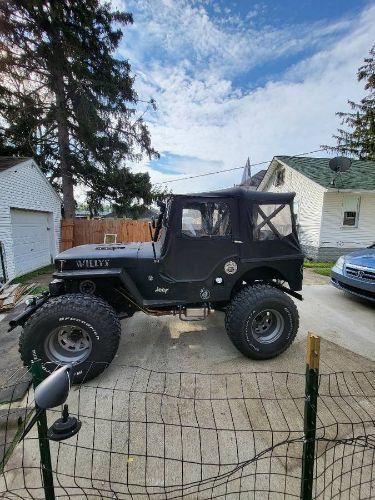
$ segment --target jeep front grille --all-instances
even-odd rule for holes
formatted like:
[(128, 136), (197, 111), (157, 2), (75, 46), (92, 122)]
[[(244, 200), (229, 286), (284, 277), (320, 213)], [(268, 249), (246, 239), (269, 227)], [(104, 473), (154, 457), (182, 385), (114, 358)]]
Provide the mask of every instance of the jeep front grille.
[(375, 270), (373, 271), (367, 268), (358, 267), (356, 266), (346, 265), (346, 275), (349, 277), (353, 277), (357, 279), (361, 279), (373, 282), (375, 282)]

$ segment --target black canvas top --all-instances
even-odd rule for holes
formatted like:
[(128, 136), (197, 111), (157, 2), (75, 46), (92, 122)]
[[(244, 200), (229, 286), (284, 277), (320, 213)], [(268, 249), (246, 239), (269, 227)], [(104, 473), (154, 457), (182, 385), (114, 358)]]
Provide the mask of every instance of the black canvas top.
[(254, 203), (278, 203), (282, 204), (291, 202), (295, 196), (295, 193), (279, 193), (255, 191), (240, 187), (235, 187), (226, 189), (207, 192), (171, 195), (177, 197), (194, 198), (199, 197), (222, 198), (239, 198), (247, 202)]

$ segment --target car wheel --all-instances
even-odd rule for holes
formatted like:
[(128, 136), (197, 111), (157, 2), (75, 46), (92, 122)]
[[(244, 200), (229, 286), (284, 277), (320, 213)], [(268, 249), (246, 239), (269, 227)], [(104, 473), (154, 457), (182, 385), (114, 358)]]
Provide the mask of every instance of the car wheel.
[(269, 285), (260, 284), (242, 289), (234, 298), (227, 309), (225, 322), (228, 335), (235, 346), (246, 356), (253, 359), (268, 359), (279, 355), (291, 345), (297, 333), (299, 324), (299, 317), (297, 309), (291, 298), (281, 291)]
[(40, 359), (44, 364), (44, 370), (50, 373), (58, 366), (69, 363), (73, 363), (73, 383), (80, 383), (85, 380), (90, 380), (102, 372), (114, 358), (118, 348), (121, 331), (121, 325), (116, 313), (110, 305), (100, 298), (83, 294), (68, 294), (62, 296), (51, 298), (32, 315), (25, 324), (20, 337), (19, 350), (24, 364), (28, 367), (33, 359)]

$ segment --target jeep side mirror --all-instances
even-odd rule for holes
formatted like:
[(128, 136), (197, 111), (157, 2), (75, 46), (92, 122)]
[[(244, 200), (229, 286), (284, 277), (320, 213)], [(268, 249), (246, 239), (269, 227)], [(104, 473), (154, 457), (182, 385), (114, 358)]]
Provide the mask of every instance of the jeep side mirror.
[(35, 391), (35, 402), (38, 408), (45, 410), (53, 408), (64, 404), (68, 396), (71, 384), (70, 375), (72, 369), (72, 365), (66, 365), (59, 368), (38, 385)]
[[(34, 415), (24, 429), (19, 439), (19, 443), (24, 439), (34, 425), (43, 414), (47, 410), (64, 404), (68, 396), (71, 384), (70, 375), (72, 369), (72, 365), (66, 365), (61, 367), (49, 376), (36, 387), (34, 395), (36, 410)], [(48, 439), (58, 441), (69, 438), (78, 432), (81, 426), (81, 422), (74, 417), (69, 416), (67, 404), (64, 406), (62, 418), (57, 420), (48, 431), (47, 435)]]

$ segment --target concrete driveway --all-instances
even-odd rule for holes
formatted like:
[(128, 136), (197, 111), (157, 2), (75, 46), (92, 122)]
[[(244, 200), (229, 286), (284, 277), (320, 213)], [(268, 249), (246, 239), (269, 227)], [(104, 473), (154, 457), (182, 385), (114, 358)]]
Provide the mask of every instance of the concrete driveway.
[[(123, 333), (119, 350), (115, 362), (119, 364), (135, 365), (160, 370), (175, 370), (213, 372), (232, 370), (280, 371), (285, 370), (304, 371), (306, 340), (309, 330), (319, 335), (326, 341), (322, 348), (322, 370), (329, 371), (363, 369), (373, 369), (375, 358), (375, 304), (367, 302), (339, 291), (330, 285), (327, 278), (307, 272), (306, 283), (303, 289), (304, 302), (296, 301), (300, 316), (300, 329), (294, 344), (282, 355), (275, 359), (264, 362), (249, 360), (236, 350), (227, 337), (224, 327), (224, 313), (214, 312), (205, 322), (183, 322), (174, 317), (153, 317), (137, 312), (131, 319), (121, 321)], [(7, 317), (3, 314), (0, 320), (0, 373), (8, 375), (11, 368), (16, 369), (22, 366), (19, 360), (18, 349), (19, 328), (11, 333), (7, 332), (8, 324)], [(356, 354), (363, 356), (360, 361)], [(353, 361), (348, 366), (349, 359)]]
[(307, 337), (309, 330), (321, 336), (323, 340), (321, 355), (322, 361), (322, 371), (356, 370), (373, 369), (375, 358), (375, 305), (365, 302), (342, 293), (329, 284), (326, 279), (318, 279), (317, 284), (304, 286), (303, 292), (304, 302), (296, 301), (300, 316), (300, 329), (294, 344), (287, 351), (277, 358), (267, 361), (254, 361), (246, 358), (236, 350), (227, 337), (224, 327), (224, 313), (214, 312), (206, 321), (189, 323), (180, 321), (174, 317), (165, 317), (157, 318), (138, 313), (131, 318), (122, 322), (123, 334), (115, 363), (137, 365), (151, 369), (205, 372), (221, 372), (234, 370), (279, 371), (296, 371), (303, 372), (305, 368), (305, 353)]
[(337, 290), (330, 284), (322, 285), (308, 285), (304, 287), (303, 294), (305, 300), (298, 305), (301, 318), (300, 335), (309, 330), (316, 332), (323, 338), (339, 346), (344, 347), (375, 362), (375, 304)]
[[(342, 294), (322, 280), (316, 280), (323, 284), (305, 285), (303, 292), (306, 301), (297, 304), (300, 312), (301, 326), (295, 342), (284, 354), (272, 360), (255, 362), (246, 358), (233, 347), (224, 330), (224, 313), (215, 313), (203, 322), (185, 323), (174, 317), (155, 318), (139, 313), (122, 322), (123, 334), (116, 360), (104, 373), (81, 388), (74, 387), (69, 396), (70, 411), (78, 413), (82, 422), (82, 429), (78, 436), (60, 444), (51, 443), (51, 448), (58, 496), (69, 490), (80, 498), (142, 498), (155, 494), (152, 498), (182, 498), (178, 492), (167, 496), (163, 488), (168, 484), (173, 492), (177, 485), (199, 484), (212, 478), (206, 485), (206, 495), (193, 493), (186, 498), (268, 498), (272, 480), (273, 498), (287, 498), (299, 492), (302, 441), (279, 447), (271, 460), (268, 455), (252, 463), (254, 455), (285, 439), (302, 436), (303, 420), (305, 359), (307, 332), (312, 331), (322, 336), (321, 357), (321, 373), (374, 370), (375, 346), (370, 330), (374, 322), (374, 307)], [(367, 375), (354, 374), (326, 376), (321, 386), (324, 401), (319, 410), (319, 425), (325, 425), (325, 436), (349, 438), (365, 432), (361, 421), (369, 418), (375, 407), (374, 384)], [(14, 490), (22, 498), (29, 498), (24, 483), (40, 489), (39, 457), (34, 428), (25, 447), (18, 446), (8, 465), (8, 471), (0, 481), (0, 492)], [(364, 489), (372, 478), (373, 449), (355, 455), (359, 467), (352, 461), (351, 466), (357, 475), (338, 476), (334, 486), (328, 486), (327, 498), (338, 494), (337, 488), (349, 487), (353, 482)], [(335, 446), (333, 456), (321, 444), (319, 464), (330, 474), (330, 467), (337, 469), (338, 456), (352, 457), (345, 447)], [(227, 480), (224, 474), (248, 460), (250, 462)], [(341, 421), (340, 428), (328, 426)], [(50, 423), (56, 418), (56, 414), (50, 414)], [(368, 463), (369, 470), (363, 468), (363, 462)], [(278, 374), (258, 374), (272, 371)], [(143, 367), (136, 370), (129, 365)]]

